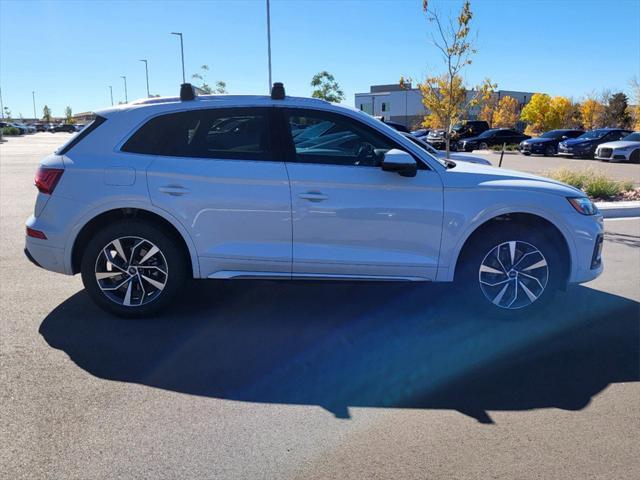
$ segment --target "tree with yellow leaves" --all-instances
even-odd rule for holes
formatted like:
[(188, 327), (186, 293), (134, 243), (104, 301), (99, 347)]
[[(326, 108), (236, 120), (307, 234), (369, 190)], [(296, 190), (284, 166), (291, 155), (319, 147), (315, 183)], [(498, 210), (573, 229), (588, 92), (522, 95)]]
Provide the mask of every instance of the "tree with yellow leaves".
[(603, 115), (605, 110), (603, 105), (597, 100), (593, 98), (587, 98), (582, 104), (580, 108), (582, 122), (585, 129), (590, 130), (597, 128), (601, 125)]
[(422, 94), (422, 102), (428, 113), (425, 122), (431, 125), (436, 124), (441, 125), (446, 131), (446, 155), (449, 156), (452, 128), (470, 108), (477, 105), (487, 98), (495, 87), (489, 80), (485, 80), (481, 85), (471, 90), (467, 90), (462, 79), (461, 71), (468, 65), (472, 63), (471, 56), (477, 52), (469, 40), (470, 24), (473, 14), (468, 0), (464, 2), (456, 21), (451, 20), (443, 21), (438, 13), (428, 8), (428, 0), (423, 0), (423, 10), (427, 15), (428, 20), (436, 25), (436, 34), (432, 35), (432, 43), (439, 51), (446, 66), (445, 73), (427, 78), (419, 87)]
[(505, 96), (500, 99), (495, 112), (492, 126), (500, 128), (501, 127), (514, 128), (519, 117), (519, 104), (517, 100), (510, 96)]
[(498, 104), (497, 95), (493, 94), (484, 102), (480, 112), (478, 116), (479, 120), (483, 120), (487, 122), (490, 128), (494, 127), (493, 126), (494, 118)]
[(530, 135), (533, 134), (538, 134), (547, 130), (548, 124), (549, 114), (551, 110), (551, 98), (548, 94), (536, 93), (531, 98), (529, 102), (522, 110), (520, 118), (524, 121), (528, 123), (525, 133)]

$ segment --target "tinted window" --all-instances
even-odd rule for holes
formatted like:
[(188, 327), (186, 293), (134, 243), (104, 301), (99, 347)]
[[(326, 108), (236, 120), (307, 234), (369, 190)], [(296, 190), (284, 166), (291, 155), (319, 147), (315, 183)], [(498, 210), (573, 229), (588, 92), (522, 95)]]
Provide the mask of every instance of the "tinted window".
[(271, 150), (269, 146), (267, 111), (260, 109), (216, 109), (214, 110), (195, 110), (164, 115), (151, 119), (130, 138), (121, 149), (127, 152), (171, 156), (228, 159), (271, 160)]
[(295, 150), (295, 161), (305, 163), (319, 163), (337, 165), (362, 166), (379, 166), (386, 152), (394, 147), (393, 142), (381, 134), (361, 123), (344, 116), (326, 112), (293, 109), (288, 112), (288, 121)]
[(59, 155), (64, 155), (69, 152), (72, 148), (85, 138), (102, 124), (106, 121), (106, 118), (97, 116), (94, 120), (82, 129), (79, 133), (74, 136), (66, 143), (61, 147), (55, 153)]
[(640, 142), (640, 133), (635, 132), (637, 133), (632, 133), (624, 137), (622, 140), (627, 141), (635, 141)]
[(487, 138), (495, 136), (498, 131), (499, 133), (499, 130), (495, 129), (491, 129), (485, 131), (479, 135), (479, 138)]
[(498, 137), (508, 137), (512, 136), (517, 135), (517, 133), (513, 131), (509, 130), (501, 130), (503, 131), (499, 131), (497, 134)]

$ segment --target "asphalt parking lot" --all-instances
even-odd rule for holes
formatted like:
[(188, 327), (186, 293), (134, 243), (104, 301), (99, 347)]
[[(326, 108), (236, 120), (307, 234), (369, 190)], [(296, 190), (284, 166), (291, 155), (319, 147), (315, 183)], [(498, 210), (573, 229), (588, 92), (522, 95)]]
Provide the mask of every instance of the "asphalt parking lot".
[[(543, 175), (547, 172), (562, 168), (566, 168), (574, 170), (584, 170), (591, 169), (599, 171), (605, 174), (611, 179), (619, 181), (630, 181), (634, 182), (636, 186), (640, 186), (640, 165), (628, 163), (616, 163), (604, 162), (592, 159), (570, 158), (559, 156), (551, 157), (547, 157), (540, 155), (535, 155), (525, 156), (516, 152), (511, 153), (505, 153), (503, 157), (502, 168), (524, 171), (535, 174)], [(488, 159), (495, 166), (499, 165), (500, 157), (500, 153), (484, 152), (476, 151), (468, 154)]]
[[(1, 428), (0, 463), (3, 478), (328, 478), (479, 478), (589, 478), (638, 479), (640, 471), (640, 219), (607, 220), (604, 251), (605, 271), (599, 279), (560, 294), (549, 314), (512, 322), (476, 317), (448, 285), (365, 284), (247, 282), (239, 283), (195, 282), (162, 318), (129, 321), (109, 316), (93, 305), (83, 291), (79, 277), (65, 277), (37, 269), (22, 256), (24, 223), (36, 198), (32, 178), (39, 160), (69, 136), (61, 133), (11, 139), (0, 146), (0, 366)], [(505, 156), (509, 169), (518, 159)]]

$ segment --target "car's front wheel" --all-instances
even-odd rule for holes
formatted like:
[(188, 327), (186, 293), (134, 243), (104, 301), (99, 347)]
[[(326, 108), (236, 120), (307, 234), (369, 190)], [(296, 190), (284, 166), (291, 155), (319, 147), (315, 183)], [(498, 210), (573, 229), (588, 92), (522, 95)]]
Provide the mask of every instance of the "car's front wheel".
[(475, 238), (465, 251), (459, 279), (471, 305), (480, 307), (492, 315), (511, 316), (538, 311), (546, 307), (562, 284), (566, 264), (559, 251), (545, 234), (543, 230), (528, 228), (523, 225), (508, 223), (497, 228), (492, 228)]
[(138, 220), (123, 220), (107, 226), (98, 232), (87, 244), (82, 257), (81, 266), (81, 274), (85, 288), (91, 297), (100, 307), (119, 316), (134, 317), (147, 316), (157, 312), (167, 305), (187, 278), (187, 266), (185, 257), (176, 243), (162, 228), (152, 223)]

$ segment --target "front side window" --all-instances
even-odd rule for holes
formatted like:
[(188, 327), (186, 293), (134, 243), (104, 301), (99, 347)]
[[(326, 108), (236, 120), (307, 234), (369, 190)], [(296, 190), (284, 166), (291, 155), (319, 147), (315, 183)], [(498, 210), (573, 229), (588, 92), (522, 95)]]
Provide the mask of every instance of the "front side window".
[(265, 160), (271, 159), (268, 130), (267, 111), (259, 109), (212, 109), (210, 110), (195, 110), (158, 116), (150, 120), (137, 131), (122, 147), (122, 151), (136, 153), (169, 156), (226, 159)]
[(344, 116), (328, 112), (306, 110), (290, 109), (287, 116), (295, 153), (295, 161), (303, 163), (315, 163), (351, 166), (380, 166), (385, 153), (394, 147), (392, 141), (368, 126)]

